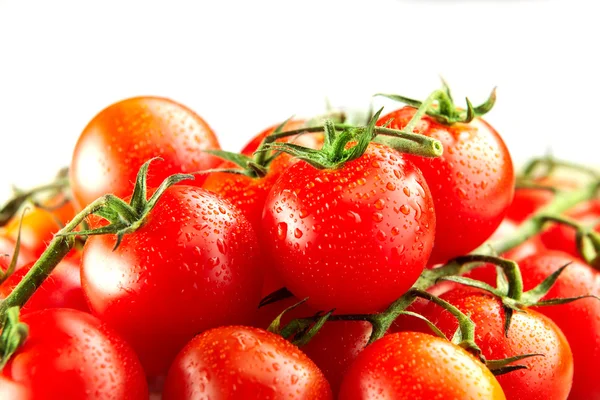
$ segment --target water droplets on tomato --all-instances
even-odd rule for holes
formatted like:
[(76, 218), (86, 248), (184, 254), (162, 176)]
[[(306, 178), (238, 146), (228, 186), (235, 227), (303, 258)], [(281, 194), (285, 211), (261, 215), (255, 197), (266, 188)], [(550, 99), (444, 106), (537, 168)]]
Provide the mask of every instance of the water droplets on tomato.
[(380, 198), (374, 203), (374, 207), (379, 210), (382, 210), (384, 208), (385, 204), (385, 200), (384, 200)]
[(381, 222), (383, 219), (383, 214), (379, 212), (374, 212), (372, 215), (372, 219), (376, 222)]
[(283, 240), (286, 238), (287, 234), (287, 225), (285, 222), (281, 222), (277, 224), (277, 235), (279, 239), (279, 240)]
[(294, 231), (294, 237), (298, 239), (302, 237), (303, 236), (303, 232), (299, 229), (297, 227)]

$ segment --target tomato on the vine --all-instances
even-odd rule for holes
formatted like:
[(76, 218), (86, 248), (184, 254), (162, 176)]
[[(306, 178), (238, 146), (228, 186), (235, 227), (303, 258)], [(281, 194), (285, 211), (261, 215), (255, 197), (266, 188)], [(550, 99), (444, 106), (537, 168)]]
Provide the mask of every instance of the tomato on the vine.
[(432, 248), (436, 222), (431, 195), (421, 172), (402, 155), (387, 146), (370, 144), (363, 155), (336, 169), (317, 169), (305, 161), (298, 161), (286, 169), (271, 189), (265, 204), (261, 242), (263, 250), (269, 253), (274, 271), (283, 281), (286, 287), (298, 298), (308, 297), (308, 304), (314, 308), (324, 310), (335, 308), (339, 312), (373, 312), (387, 306), (410, 288), (424, 268)]
[(415, 332), (400, 332), (385, 336), (367, 347), (352, 364), (343, 381), (339, 400), (372, 400), (383, 399), (406, 400), (446, 399), (459, 400), (504, 400), (505, 396), (497, 380), (483, 364), (465, 350), (444, 339), (427, 334)]
[(187, 400), (209, 398), (217, 400), (254, 400), (297, 399), (325, 400), (332, 399), (331, 390), (327, 381), (315, 364), (295, 346), (278, 335), (256, 328), (240, 326), (226, 326), (209, 330), (195, 337), (182, 349), (173, 363), (167, 376), (163, 393), (163, 400)]
[[(113, 104), (103, 110), (90, 121), (81, 134), (75, 147), (70, 169), (71, 188), (78, 204), (83, 207), (99, 197), (108, 193), (123, 197), (131, 194), (138, 170), (143, 163), (154, 157), (161, 157), (164, 161), (160, 169), (151, 173), (148, 177), (148, 187), (157, 187), (165, 177), (178, 173), (189, 173), (217, 167), (221, 163), (220, 159), (204, 152), (207, 149), (219, 149), (218, 141), (213, 131), (203, 119), (188, 108), (169, 99), (157, 97), (134, 97)], [(194, 184), (201, 184), (202, 175), (198, 175)]]
[[(80, 267), (78, 258), (70, 257), (62, 260), (54, 269), (49, 277), (38, 287), (33, 295), (21, 309), (21, 315), (31, 312), (50, 308), (66, 308), (77, 309), (83, 311), (89, 311), (88, 307), (81, 288)], [(29, 271), (34, 264), (32, 261), (16, 271), (5, 281), (0, 286), (0, 299), (6, 298)]]
[[(431, 117), (425, 115), (416, 125), (414, 132), (440, 140), (445, 148), (442, 157), (429, 159), (406, 154), (406, 159), (411, 161), (421, 170), (433, 197), (437, 221), (434, 246), (430, 261), (431, 265), (442, 263), (454, 257), (468, 253), (484, 242), (498, 227), (513, 199), (515, 177), (511, 158), (507, 148), (498, 133), (486, 122), (479, 117), (468, 123), (456, 123), (450, 126), (443, 125)], [(378, 125), (383, 125), (390, 121), (389, 128), (401, 129), (405, 127), (415, 114), (416, 109), (412, 107), (405, 107), (381, 117), (378, 121)]]
[(251, 321), (260, 299), (262, 283), (262, 268), (256, 235), (246, 218), (229, 203), (198, 187), (177, 185), (168, 188), (146, 218), (142, 226), (135, 231), (125, 235), (117, 249), (113, 251), (117, 239), (112, 235), (90, 236), (84, 246), (81, 270), (82, 287), (92, 312), (117, 330), (135, 349), (148, 375), (157, 376), (166, 372), (170, 363), (182, 346), (198, 333), (217, 326)]
[[(573, 385), (570, 396), (571, 399), (584, 399), (595, 400), (600, 399), (600, 382), (597, 378), (596, 367), (597, 361), (600, 357), (600, 301), (596, 298), (584, 298), (565, 304), (534, 308), (539, 312), (553, 320), (563, 332), (570, 344), (573, 354), (574, 368)], [(551, 289), (542, 300), (546, 300), (558, 298), (569, 298), (588, 295), (600, 296), (600, 273), (569, 254), (558, 251), (544, 251), (522, 260), (519, 264), (523, 278), (524, 290), (533, 288), (546, 277), (565, 265), (570, 264), (561, 274)]]
[(52, 400), (115, 399), (148, 400), (148, 389), (143, 370), (135, 354), (128, 344), (98, 319), (91, 315), (77, 310), (61, 309), (49, 309), (24, 315), (20, 320), (29, 326), (29, 332), (27, 338), (1, 371), (0, 394), (4, 391), (4, 380), (13, 382), (12, 388), (19, 397), (2, 397), (8, 400)]
[[(513, 313), (508, 331), (505, 336), (504, 328), (506, 315), (501, 300), (490, 294), (477, 290), (468, 288), (451, 290), (439, 296), (470, 317), (475, 324), (475, 342), (481, 349), (484, 357), (488, 360), (497, 360), (527, 354), (543, 354), (516, 362), (528, 368), (507, 373), (496, 377), (508, 399), (545, 400), (565, 400), (570, 392), (573, 375), (573, 357), (568, 342), (562, 332), (552, 320), (534, 310), (528, 309)], [(426, 317), (448, 337), (452, 337), (458, 328), (458, 321), (454, 315), (433, 302), (422, 310), (422, 315)], [(417, 325), (418, 329), (423, 325)]]

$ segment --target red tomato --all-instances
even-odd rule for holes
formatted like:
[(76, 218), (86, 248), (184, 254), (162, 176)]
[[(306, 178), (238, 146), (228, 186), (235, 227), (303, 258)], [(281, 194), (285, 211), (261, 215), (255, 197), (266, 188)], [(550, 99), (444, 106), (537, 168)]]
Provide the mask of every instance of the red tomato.
[[(557, 306), (536, 307), (536, 310), (553, 320), (561, 329), (569, 342), (573, 353), (574, 365), (573, 387), (569, 398), (595, 400), (600, 398), (600, 382), (597, 376), (596, 363), (600, 356), (600, 300), (588, 298)], [(591, 294), (600, 296), (600, 273), (577, 259), (565, 253), (557, 251), (546, 251), (527, 258), (520, 262), (520, 266), (525, 290), (531, 289), (548, 276), (567, 263), (571, 263), (562, 273), (550, 291), (543, 299), (574, 297)]]
[(163, 394), (163, 400), (211, 399), (220, 400), (231, 400), (308, 399), (321, 400), (332, 399), (331, 390), (327, 381), (315, 364), (295, 346), (279, 336), (260, 329), (240, 326), (228, 326), (210, 330), (196, 337), (183, 348), (171, 366), (167, 377)]
[[(516, 189), (513, 201), (507, 212), (506, 217), (516, 222), (522, 222), (543, 206), (547, 204), (554, 198), (554, 194), (551, 190), (527, 188)], [(577, 186), (575, 182), (567, 179), (554, 177), (549, 176), (541, 179), (537, 179), (535, 182), (541, 185), (556, 187), (558, 189), (572, 189)]]
[[(22, 220), (21, 229), (21, 245), (31, 251), (37, 259), (45, 250), (47, 246), (57, 232), (67, 223), (73, 218), (75, 214), (73, 204), (69, 202), (59, 209), (51, 212), (37, 207), (25, 213)], [(19, 233), (20, 216), (12, 219), (6, 226), (7, 235), (15, 241)]]
[(498, 382), (489, 370), (465, 350), (444, 339), (426, 334), (414, 332), (402, 332), (388, 335), (378, 340), (369, 346), (362, 352), (351, 366), (343, 381), (339, 400), (374, 400), (379, 399), (412, 400), (445, 399), (450, 400), (503, 400), (505, 397)]
[(250, 322), (254, 316), (260, 297), (262, 282), (261, 264), (256, 236), (248, 221), (231, 204), (200, 188), (182, 185), (168, 188), (139, 230), (125, 236), (119, 247), (113, 251), (116, 239), (113, 235), (89, 237), (84, 247), (81, 276), (83, 290), (92, 311), (120, 333), (136, 350), (148, 375), (155, 376), (165, 373), (179, 350), (197, 333), (221, 325)]
[[(437, 158), (428, 158), (406, 155), (405, 158), (412, 161), (422, 172), (430, 189), (434, 200), (437, 223), (434, 248), (430, 260), (431, 265), (442, 263), (454, 257), (468, 253), (484, 242), (499, 225), (512, 201), (513, 197), (515, 178), (510, 154), (498, 133), (482, 119), (477, 118), (468, 124), (457, 123), (451, 126), (446, 126), (436, 122), (432, 117), (424, 116), (415, 128), (415, 132), (440, 140), (444, 147), (444, 154)], [(389, 128), (403, 129), (413, 116), (416, 110), (411, 107), (404, 107), (380, 118), (377, 125), (382, 125), (393, 118)]]
[[(548, 249), (559, 250), (571, 254), (572, 256), (580, 258), (575, 239), (575, 229), (571, 227), (561, 224), (552, 224), (548, 229), (542, 232), (540, 236), (543, 243)], [(600, 223), (597, 222), (600, 220), (600, 200), (591, 200), (579, 204), (564, 214), (572, 218), (585, 225), (594, 224), (594, 230), (600, 232)]]
[[(481, 349), (486, 359), (494, 360), (526, 354), (543, 354), (543, 357), (533, 357), (519, 361), (518, 364), (525, 365), (529, 368), (496, 377), (508, 399), (547, 400), (566, 399), (569, 393), (573, 376), (573, 357), (568, 343), (561, 330), (548, 318), (531, 309), (513, 313), (507, 337), (504, 333), (504, 322), (505, 316), (501, 300), (484, 292), (467, 288), (453, 290), (442, 295), (441, 298), (447, 301), (469, 316), (476, 325), (475, 342)], [(448, 337), (452, 337), (458, 328), (456, 317), (434, 303), (430, 303), (421, 313), (432, 322)]]
[[(323, 135), (320, 131), (316, 133), (306, 133), (299, 135), (279, 139), (278, 142), (291, 142), (306, 147), (317, 149), (321, 147), (323, 143)], [(280, 124), (276, 124), (264, 130), (253, 138), (242, 148), (241, 153), (245, 155), (252, 156), (254, 152), (258, 149), (264, 138), (274, 133), (274, 131), (278, 128)], [(290, 120), (283, 127), (282, 132), (300, 129), (306, 126), (307, 121), (303, 120)], [(285, 157), (290, 157), (286, 154), (284, 154)]]
[[(15, 400), (29, 399), (44, 400), (141, 399), (148, 400), (148, 390), (143, 371), (135, 354), (125, 342), (96, 318), (89, 314), (74, 310), (64, 309), (49, 309), (23, 316), (21, 320), (29, 326), (29, 334), (25, 342), (17, 351), (1, 372), (5, 379), (9, 380), (27, 391), (29, 396), (1, 398)], [(1, 387), (0, 394), (5, 389)]]
[[(113, 104), (96, 115), (83, 131), (76, 145), (70, 169), (71, 188), (78, 204), (83, 207), (104, 194), (111, 193), (122, 198), (132, 193), (137, 173), (143, 163), (154, 157), (162, 157), (164, 162), (148, 176), (148, 187), (156, 187), (167, 177), (176, 173), (189, 173), (217, 167), (221, 160), (202, 151), (208, 149), (219, 149), (219, 144), (214, 133), (204, 120), (188, 108), (171, 100), (157, 97), (137, 97), (127, 99)], [(198, 175), (194, 184), (201, 184), (202, 176)]]
[(281, 176), (272, 188), (266, 201), (263, 216), (262, 249), (270, 254), (275, 272), (298, 299), (308, 297), (308, 304), (314, 308), (325, 310), (335, 308), (341, 313), (371, 312), (386, 307), (410, 288), (422, 271), (430, 255), (435, 227), (435, 215), (429, 190), (419, 170), (401, 155), (388, 147), (371, 144), (363, 156), (347, 163), (341, 168), (333, 170), (318, 170), (302, 160), (291, 165)]
[[(51, 274), (42, 284), (21, 310), (21, 315), (31, 312), (49, 308), (69, 308), (76, 309), (87, 312), (89, 310), (81, 288), (79, 260), (72, 258), (65, 258), (57, 265)], [(6, 298), (14, 288), (30, 270), (34, 263), (33, 262), (24, 266), (14, 273), (4, 282), (0, 286), (0, 298)]]
[(15, 400), (33, 400), (31, 392), (28, 388), (21, 384), (12, 381), (5, 377), (0, 374), (0, 399)]

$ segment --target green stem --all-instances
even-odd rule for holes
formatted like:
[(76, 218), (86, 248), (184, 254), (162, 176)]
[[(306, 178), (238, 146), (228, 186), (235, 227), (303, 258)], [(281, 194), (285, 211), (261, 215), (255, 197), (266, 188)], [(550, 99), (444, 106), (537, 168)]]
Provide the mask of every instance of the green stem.
[(538, 210), (534, 215), (520, 224), (516, 232), (508, 237), (493, 241), (487, 242), (472, 252), (478, 254), (491, 254), (492, 249), (499, 254), (501, 254), (516, 247), (541, 231), (544, 223), (548, 216), (552, 214), (560, 214), (580, 203), (594, 198), (598, 190), (600, 183), (594, 182), (574, 191), (558, 191), (552, 201), (547, 205)]
[(64, 236), (63, 234), (70, 232), (76, 228), (86, 217), (99, 209), (107, 203), (107, 196), (103, 196), (92, 203), (85, 208), (72, 219), (65, 227), (60, 230), (43, 253), (19, 283), (5, 299), (0, 302), (0, 330), (6, 318), (7, 310), (15, 306), (21, 307), (27, 302), (37, 289), (52, 272), (56, 266), (66, 255), (73, 247), (75, 240), (73, 236)]

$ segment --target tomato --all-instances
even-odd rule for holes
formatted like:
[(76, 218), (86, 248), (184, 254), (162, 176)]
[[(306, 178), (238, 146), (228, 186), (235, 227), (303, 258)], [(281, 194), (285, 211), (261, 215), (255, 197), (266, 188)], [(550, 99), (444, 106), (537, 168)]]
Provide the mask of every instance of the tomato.
[(253, 229), (243, 215), (229, 203), (200, 188), (180, 185), (168, 188), (150, 213), (141, 228), (124, 236), (120, 246), (113, 251), (116, 239), (113, 235), (89, 237), (84, 247), (81, 270), (82, 287), (92, 312), (117, 330), (136, 350), (148, 375), (157, 376), (165, 372), (178, 351), (197, 333), (221, 325), (251, 322), (260, 299), (262, 275), (257, 239)]
[(33, 400), (32, 396), (31, 391), (27, 389), (24, 385), (14, 382), (5, 377), (0, 374), (0, 399), (15, 400)]
[(262, 247), (272, 261), (272, 267), (288, 289), (298, 298), (308, 297), (308, 304), (313, 308), (327, 310), (334, 308), (341, 313), (371, 312), (384, 308), (409, 289), (422, 271), (430, 255), (435, 229), (435, 216), (430, 192), (419, 170), (400, 154), (386, 146), (370, 144), (364, 155), (335, 170), (317, 169), (301, 160), (286, 169), (272, 188), (267, 198), (263, 214)]
[[(202, 151), (208, 149), (220, 149), (215, 134), (204, 120), (188, 108), (171, 100), (157, 97), (137, 97), (127, 99), (113, 104), (103, 110), (90, 121), (81, 134), (75, 147), (70, 169), (71, 188), (78, 204), (83, 207), (102, 195), (110, 193), (122, 198), (131, 194), (139, 168), (145, 162), (154, 157), (161, 157), (164, 161), (148, 177), (148, 187), (156, 187), (167, 177), (176, 173), (189, 173), (216, 167), (221, 163), (220, 159)], [(202, 176), (198, 175), (194, 184), (201, 184)]]
[[(50, 308), (72, 308), (87, 312), (89, 310), (81, 288), (79, 260), (74, 258), (65, 258), (57, 265), (50, 275), (35, 292), (21, 310), (22, 315), (29, 312)], [(33, 262), (26, 265), (15, 272), (4, 282), (0, 286), (0, 298), (6, 298), (22, 279), (30, 270), (34, 263)]]
[[(73, 203), (69, 202), (59, 209), (52, 212), (36, 207), (25, 213), (22, 219), (21, 230), (21, 245), (31, 251), (37, 259), (45, 250), (47, 246), (57, 232), (75, 216)], [(6, 225), (6, 233), (15, 241), (19, 233), (20, 218), (14, 218)]]
[(331, 390), (327, 381), (313, 362), (295, 346), (279, 336), (260, 329), (241, 326), (227, 326), (213, 329), (195, 337), (181, 350), (170, 369), (165, 384), (162, 400), (211, 399), (218, 400), (225, 399), (229, 400), (310, 399), (318, 400), (332, 399)]
[[(551, 190), (530, 188), (520, 188), (515, 191), (513, 202), (507, 211), (506, 217), (515, 222), (521, 222), (532, 215), (536, 211), (543, 206), (547, 204), (554, 198), (554, 194)], [(577, 186), (575, 182), (568, 179), (549, 176), (541, 179), (536, 179), (535, 183), (546, 186), (551, 186), (560, 189), (573, 189)]]
[[(144, 374), (138, 359), (130, 347), (110, 329), (92, 315), (75, 310), (63, 309), (49, 309), (24, 315), (21, 320), (29, 326), (29, 334), (23, 345), (19, 348), (1, 372), (4, 379), (15, 383), (14, 388), (29, 392), (26, 397), (9, 397), (5, 399), (17, 400), (28, 399), (42, 400), (141, 399), (148, 400), (148, 390)], [(0, 393), (5, 390), (2, 386)]]
[[(436, 158), (424, 158), (416, 156), (406, 155), (406, 159), (411, 161), (421, 170), (430, 189), (434, 200), (437, 221), (434, 246), (430, 261), (431, 265), (442, 263), (454, 257), (468, 253), (484, 242), (499, 225), (512, 201), (515, 181), (513, 166), (510, 155), (503, 141), (496, 131), (482, 119), (476, 118), (470, 124), (457, 123), (451, 126), (442, 125), (429, 116), (424, 116), (417, 125), (415, 132), (440, 140), (444, 147), (443, 156)], [(393, 118), (389, 128), (403, 129), (417, 111), (411, 107), (404, 107), (380, 118), (377, 125), (382, 125)]]
[[(299, 135), (279, 139), (278, 142), (291, 142), (306, 147), (317, 149), (321, 147), (323, 143), (323, 135), (320, 131), (316, 133), (306, 133)], [(276, 124), (264, 130), (251, 139), (241, 150), (241, 154), (252, 156), (266, 137), (274, 133), (274, 132), (281, 124)], [(300, 129), (305, 127), (308, 121), (299, 119), (301, 120), (290, 120), (285, 123), (281, 131), (284, 132)], [(283, 157), (289, 157), (286, 153)]]
[[(577, 249), (575, 235), (576, 233), (574, 228), (561, 224), (551, 224), (549, 228), (542, 232), (540, 237), (544, 245), (549, 249), (562, 251), (570, 254), (576, 257), (580, 257), (579, 253)], [(600, 232), (600, 205), (600, 200), (591, 200), (579, 204), (565, 213), (566, 216), (572, 218), (585, 225), (592, 225), (595, 231)]]
[[(543, 400), (566, 399), (569, 393), (573, 376), (573, 357), (567, 340), (561, 331), (552, 320), (534, 310), (525, 309), (521, 312), (515, 312), (512, 317), (508, 335), (504, 335), (504, 325), (505, 313), (500, 299), (480, 291), (468, 288), (452, 290), (440, 296), (470, 317), (476, 325), (475, 334), (475, 342), (481, 349), (486, 359), (494, 360), (526, 354), (543, 354), (543, 357), (533, 357), (519, 361), (518, 364), (526, 365), (528, 369), (501, 375), (497, 378), (507, 398), (512, 399)], [(456, 317), (434, 303), (430, 303), (421, 313), (432, 322), (448, 337), (452, 337), (458, 328)]]
[(341, 387), (340, 400), (374, 400), (378, 399), (415, 400), (441, 399), (448, 400), (501, 400), (505, 398), (501, 388), (494, 376), (486, 367), (465, 350), (444, 339), (426, 334), (414, 332), (401, 332), (385, 336), (367, 347), (357, 358), (351, 366), (344, 379)]
[[(600, 356), (600, 301), (593, 298), (577, 300), (567, 304), (534, 308), (551, 319), (560, 327), (567, 339), (573, 352), (574, 368), (573, 386), (569, 399), (586, 399), (593, 400), (600, 399), (600, 382), (597, 378), (596, 363)], [(546, 251), (531, 256), (521, 261), (520, 265), (525, 290), (531, 289), (548, 276), (567, 263), (571, 263), (562, 273), (552, 288), (543, 299), (574, 297), (591, 294), (600, 296), (600, 273), (572, 256), (558, 251)]]

